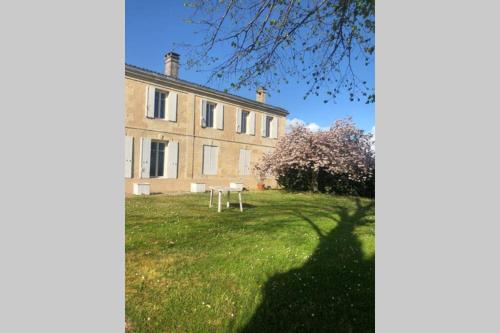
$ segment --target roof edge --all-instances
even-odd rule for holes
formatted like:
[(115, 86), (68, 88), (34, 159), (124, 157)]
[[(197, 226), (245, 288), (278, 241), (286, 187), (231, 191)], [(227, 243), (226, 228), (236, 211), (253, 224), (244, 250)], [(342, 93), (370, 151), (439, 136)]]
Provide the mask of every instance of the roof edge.
[(129, 64), (125, 64), (125, 75), (155, 82), (156, 83), (163, 84), (190, 90), (196, 93), (200, 93), (210, 96), (210, 95), (233, 102), (246, 104), (248, 106), (272, 113), (284, 116), (288, 116), (289, 112), (283, 108), (263, 103), (243, 97), (221, 91), (201, 85), (180, 79), (176, 79), (163, 74), (133, 65)]

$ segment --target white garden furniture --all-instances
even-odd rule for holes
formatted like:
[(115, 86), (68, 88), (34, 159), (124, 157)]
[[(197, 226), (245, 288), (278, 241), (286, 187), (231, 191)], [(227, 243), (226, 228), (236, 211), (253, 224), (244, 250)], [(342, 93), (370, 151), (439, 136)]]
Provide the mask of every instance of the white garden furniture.
[(210, 194), (210, 199), (209, 206), (211, 209), (213, 202), (213, 196), (214, 192), (218, 192), (218, 212), (221, 212), (222, 206), (222, 195), (225, 191), (227, 194), (227, 203), (226, 205), (228, 209), (230, 206), (230, 193), (233, 192), (237, 192), (238, 194), (240, 211), (242, 212), (243, 211), (242, 200), (242, 188), (236, 188), (220, 186), (211, 186), (210, 188), (209, 186)]

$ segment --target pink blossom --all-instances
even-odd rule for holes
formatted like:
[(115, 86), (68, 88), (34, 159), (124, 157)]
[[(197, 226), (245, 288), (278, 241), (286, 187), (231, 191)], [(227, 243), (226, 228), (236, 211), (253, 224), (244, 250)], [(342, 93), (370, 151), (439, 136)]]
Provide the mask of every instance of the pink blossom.
[(293, 128), (291, 132), (278, 140), (275, 150), (264, 155), (261, 160), (255, 167), (256, 171), (262, 176), (272, 174), (277, 177), (284, 174), (291, 169), (309, 169), (317, 173), (320, 169), (333, 174), (342, 174), (347, 175), (349, 179), (356, 181), (362, 181), (373, 175), (374, 169), (374, 152), (371, 148), (373, 141), (372, 134), (366, 133), (354, 125), (351, 118), (337, 120), (328, 130), (313, 132), (302, 125)]

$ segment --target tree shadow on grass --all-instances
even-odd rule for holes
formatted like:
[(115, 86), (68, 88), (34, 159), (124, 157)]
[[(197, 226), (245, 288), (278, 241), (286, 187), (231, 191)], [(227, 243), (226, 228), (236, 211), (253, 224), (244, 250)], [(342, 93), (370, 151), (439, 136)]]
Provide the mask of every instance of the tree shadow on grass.
[(356, 227), (367, 223), (365, 218), (373, 214), (373, 203), (364, 207), (357, 198), (355, 213), (349, 214), (349, 209), (341, 207), (336, 211), (339, 217), (337, 226), (328, 234), (324, 234), (311, 219), (300, 213), (296, 214), (309, 223), (319, 236), (320, 243), (308, 260), (302, 267), (275, 275), (269, 279), (263, 289), (263, 301), (250, 320), (241, 332), (374, 332), (375, 328), (375, 285), (375, 258), (364, 258), (360, 242), (354, 232)]
[[(258, 207), (252, 204), (246, 203), (242, 203), (243, 209), (245, 212), (245, 209), (254, 209)], [(239, 209), (239, 203), (235, 202), (237, 203), (230, 203), (231, 207), (234, 207)]]

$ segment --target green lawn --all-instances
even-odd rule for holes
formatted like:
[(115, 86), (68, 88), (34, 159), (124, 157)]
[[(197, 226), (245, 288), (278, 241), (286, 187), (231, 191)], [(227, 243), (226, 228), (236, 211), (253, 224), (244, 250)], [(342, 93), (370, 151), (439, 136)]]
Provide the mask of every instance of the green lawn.
[(374, 272), (375, 224), (373, 200), (315, 194), (290, 194), (277, 191), (244, 192), (244, 213), (239, 212), (236, 201), (230, 208), (218, 213), (216, 207), (208, 209), (208, 194), (194, 194), (174, 196), (163, 195), (126, 198), (126, 318), (132, 332), (374, 332)]

